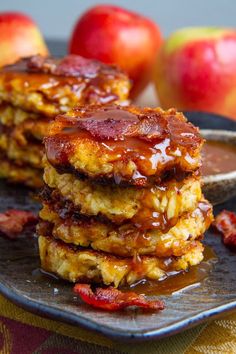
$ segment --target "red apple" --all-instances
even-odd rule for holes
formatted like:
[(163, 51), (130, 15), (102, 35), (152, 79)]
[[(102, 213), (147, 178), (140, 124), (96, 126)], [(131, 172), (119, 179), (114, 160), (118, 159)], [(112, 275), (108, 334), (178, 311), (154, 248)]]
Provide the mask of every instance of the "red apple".
[(185, 28), (174, 33), (164, 43), (159, 53), (156, 68), (155, 79), (156, 87), (160, 101), (163, 108), (175, 107), (181, 110), (185, 110), (206, 111), (226, 115), (236, 119), (236, 30), (232, 29), (216, 28)]
[(48, 55), (48, 51), (46, 45), (42, 36), (38, 28), (31, 18), (23, 14), (14, 12), (5, 12), (0, 14), (0, 66), (2, 66), (13, 63), (21, 57), (25, 57), (38, 54), (44, 55)]
[(161, 42), (161, 35), (159, 29), (155, 23), (148, 19), (138, 14), (116, 6), (103, 5), (99, 5), (92, 8), (82, 15), (79, 19), (74, 28), (70, 41), (69, 48), (69, 52), (73, 54), (78, 54), (87, 58), (93, 58), (109, 64), (115, 64), (127, 72), (133, 83), (132, 93), (133, 97), (140, 93), (150, 80), (152, 75), (152, 71)]

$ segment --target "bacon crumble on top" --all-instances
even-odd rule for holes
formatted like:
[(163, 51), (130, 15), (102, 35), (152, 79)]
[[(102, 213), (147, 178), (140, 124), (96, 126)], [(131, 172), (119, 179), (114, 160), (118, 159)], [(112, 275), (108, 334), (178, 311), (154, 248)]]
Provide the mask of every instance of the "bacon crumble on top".
[(164, 112), (161, 108), (140, 108), (132, 106), (123, 107), (112, 104), (102, 105), (93, 105), (77, 106), (64, 115), (58, 115), (50, 125), (47, 136), (44, 140), (46, 156), (50, 164), (56, 169), (66, 172), (79, 174), (97, 181), (106, 180), (113, 181), (114, 184), (127, 185), (145, 186), (160, 182), (169, 172), (174, 171), (178, 174), (193, 172), (197, 170), (201, 164), (200, 152), (203, 142), (198, 128), (189, 123), (182, 113), (177, 112), (173, 109)]
[(160, 109), (154, 109), (148, 108), (138, 109), (133, 106), (126, 107), (109, 104), (104, 106), (98, 105), (93, 105), (82, 107), (78, 106), (68, 113), (57, 116), (54, 123), (51, 128), (49, 135), (61, 132), (59, 130), (65, 128), (70, 128), (86, 130), (93, 136), (99, 139), (103, 139), (122, 140), (126, 137), (134, 137), (149, 141), (156, 139), (163, 140), (168, 137), (178, 145), (179, 144), (195, 148), (202, 144), (203, 140), (200, 135), (199, 129), (192, 124), (181, 114), (174, 109), (165, 112)]
[(107, 73), (108, 74), (115, 75), (119, 72), (121, 75), (121, 71), (114, 65), (106, 65), (96, 60), (84, 58), (78, 55), (68, 55), (62, 59), (49, 57), (44, 57), (37, 55), (30, 57), (27, 61), (27, 67), (28, 71), (33, 72), (41, 72), (46, 74), (50, 74), (58, 76), (71, 76), (76, 77), (80, 76), (86, 78), (90, 78), (95, 76), (101, 72)]

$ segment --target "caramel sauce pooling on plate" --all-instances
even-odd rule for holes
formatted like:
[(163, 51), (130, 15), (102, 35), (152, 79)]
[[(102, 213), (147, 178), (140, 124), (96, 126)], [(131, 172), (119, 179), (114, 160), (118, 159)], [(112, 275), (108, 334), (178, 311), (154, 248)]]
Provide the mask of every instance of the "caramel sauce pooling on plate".
[(156, 281), (148, 281), (144, 280), (132, 285), (129, 287), (124, 287), (123, 290), (132, 290), (139, 294), (143, 294), (151, 296), (154, 295), (170, 295), (178, 291), (181, 291), (191, 286), (198, 286), (203, 280), (207, 278), (213, 266), (213, 264), (217, 257), (214, 251), (208, 246), (206, 246), (204, 252), (204, 260), (198, 265), (190, 267), (188, 271), (182, 271), (178, 272), (174, 271), (168, 273), (166, 278), (162, 280)]

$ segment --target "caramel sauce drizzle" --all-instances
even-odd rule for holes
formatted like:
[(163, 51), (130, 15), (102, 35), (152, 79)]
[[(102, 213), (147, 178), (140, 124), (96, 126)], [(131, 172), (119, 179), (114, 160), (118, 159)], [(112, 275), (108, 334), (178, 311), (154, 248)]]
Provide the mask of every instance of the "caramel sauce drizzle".
[(177, 272), (178, 271), (172, 271), (168, 272), (165, 278), (158, 281), (150, 281), (142, 280), (130, 286), (123, 287), (122, 290), (127, 291), (132, 290), (139, 294), (143, 294), (151, 296), (160, 295), (170, 295), (179, 291), (182, 291), (190, 287), (195, 287), (199, 286), (202, 281), (207, 278), (217, 259), (215, 252), (208, 246), (206, 246), (204, 252), (204, 259), (199, 265), (190, 267), (189, 270)]
[[(159, 169), (163, 172), (178, 165), (179, 161), (183, 159), (186, 166), (186, 171), (191, 170), (191, 165), (194, 165), (196, 170), (199, 155), (194, 155), (198, 150), (201, 141), (193, 127), (184, 122), (180, 121), (178, 126), (175, 118), (171, 115), (169, 120), (160, 116), (155, 117), (155, 111), (151, 116), (153, 125), (149, 126), (147, 121), (143, 122), (141, 118), (129, 111), (121, 108), (114, 108), (109, 106), (105, 109), (87, 113), (86, 108), (79, 113), (75, 109), (70, 116), (59, 116), (52, 126), (50, 136), (46, 140), (46, 152), (49, 162), (55, 167), (70, 166), (69, 159), (73, 154), (76, 147), (82, 142), (86, 143), (86, 140), (95, 147), (99, 147), (101, 154), (109, 155), (109, 159), (112, 163), (133, 161), (137, 167), (133, 176), (129, 176), (128, 179), (142, 181), (146, 181), (148, 177), (155, 175)], [(115, 183), (119, 184), (121, 179), (127, 177), (114, 174)], [(187, 132), (182, 133), (183, 125)]]

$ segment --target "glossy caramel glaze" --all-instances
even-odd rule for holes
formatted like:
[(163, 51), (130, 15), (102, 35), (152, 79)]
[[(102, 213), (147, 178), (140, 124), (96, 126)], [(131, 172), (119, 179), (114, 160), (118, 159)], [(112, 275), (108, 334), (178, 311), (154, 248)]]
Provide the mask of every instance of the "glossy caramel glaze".
[(164, 278), (157, 281), (152, 281), (142, 280), (137, 283), (132, 285), (129, 287), (123, 287), (122, 290), (127, 291), (132, 290), (139, 294), (143, 294), (151, 296), (160, 295), (170, 295), (177, 292), (186, 290), (191, 287), (196, 287), (208, 277), (213, 267), (217, 257), (214, 251), (207, 245), (204, 250), (204, 260), (198, 265), (191, 267), (186, 271), (177, 271), (169, 272)]
[(160, 230), (153, 229), (141, 230), (131, 223), (126, 222), (118, 226), (108, 222), (104, 223), (97, 218), (92, 218), (86, 217), (80, 214), (71, 214), (68, 210), (67, 217), (64, 213), (60, 216), (62, 210), (58, 209), (58, 205), (43, 203), (43, 208), (39, 214), (41, 219), (38, 226), (38, 233), (41, 235), (50, 235), (67, 243), (88, 247), (108, 253), (120, 256), (130, 257), (140, 255), (154, 255), (158, 257), (180, 256), (186, 253), (195, 246), (197, 240), (201, 239), (203, 234), (209, 226), (212, 220), (212, 212), (211, 207), (207, 202), (203, 201), (198, 204), (196, 209), (181, 216), (175, 226), (170, 229), (165, 233)]
[[(137, 282), (128, 286), (120, 286), (119, 289), (123, 291), (133, 291), (138, 294), (143, 294), (148, 296), (152, 296), (169, 295), (181, 292), (189, 289), (193, 287), (197, 287), (206, 279), (207, 279), (214, 266), (214, 264), (217, 260), (217, 256), (210, 246), (206, 246), (203, 253), (204, 257), (203, 261), (198, 265), (190, 267), (187, 271), (173, 271), (165, 274), (164, 277), (158, 280), (154, 281), (144, 279)], [(50, 281), (57, 282), (62, 281), (55, 274), (45, 271), (42, 269), (36, 269), (34, 272), (34, 276), (36, 279), (40, 279), (44, 277)]]
[(71, 174), (58, 174), (53, 167), (49, 166), (44, 170), (44, 181), (50, 188), (50, 192), (46, 194), (44, 200), (53, 200), (53, 203), (60, 203), (63, 210), (67, 209), (76, 211), (87, 216), (97, 216), (119, 225), (125, 221), (131, 221), (135, 226), (141, 230), (150, 229), (156, 229), (166, 231), (176, 223), (178, 219), (183, 213), (194, 210), (202, 197), (201, 187), (199, 179), (193, 176), (185, 179), (179, 182), (173, 179), (167, 182), (148, 188), (137, 188), (133, 186), (125, 188), (115, 185), (99, 185), (87, 180), (82, 180)]
[(129, 77), (113, 66), (106, 65), (93, 60), (82, 58), (78, 56), (69, 56), (62, 59), (43, 58), (38, 56), (21, 60), (13, 65), (5, 67), (0, 70), (0, 99), (4, 102), (8, 102), (23, 109), (34, 112), (40, 112), (48, 116), (54, 116), (59, 113), (65, 112), (77, 104), (81, 104), (119, 102), (127, 100), (130, 87)]
[(116, 256), (102, 252), (95, 251), (89, 248), (82, 248), (67, 244), (55, 239), (50, 235), (46, 237), (39, 236), (39, 247), (42, 269), (48, 272), (52, 272), (60, 277), (73, 282), (83, 281), (87, 282), (100, 283), (107, 285), (112, 284), (116, 287), (123, 284), (132, 284), (143, 279), (150, 279), (157, 280), (163, 278), (169, 272), (180, 270), (186, 270), (190, 266), (198, 264), (203, 260), (203, 246), (200, 242), (196, 242), (195, 246), (187, 253), (180, 257), (170, 257), (160, 258), (152, 256), (147, 256), (128, 258)]
[[(153, 177), (156, 181), (167, 171), (174, 169), (179, 171), (192, 172), (200, 166), (200, 151), (203, 141), (199, 134), (198, 129), (186, 121), (186, 117), (172, 109), (165, 112), (159, 109), (112, 106), (95, 106), (77, 107), (64, 116), (58, 116), (50, 126), (49, 135), (45, 140), (46, 154), (49, 161), (55, 168), (73, 171), (86, 175), (92, 178), (111, 178), (118, 184), (125, 181), (130, 184), (145, 186)], [(92, 166), (88, 163), (81, 161), (80, 153), (84, 148), (97, 156)]]

